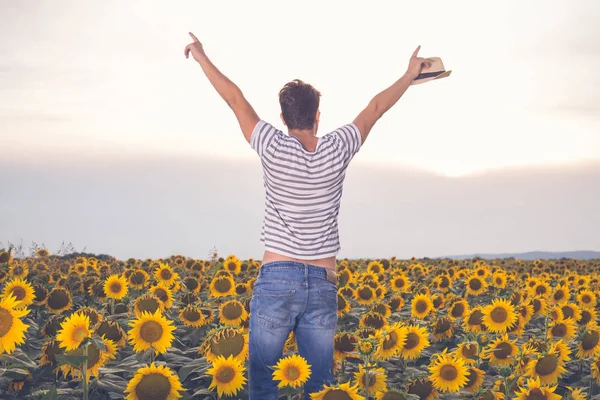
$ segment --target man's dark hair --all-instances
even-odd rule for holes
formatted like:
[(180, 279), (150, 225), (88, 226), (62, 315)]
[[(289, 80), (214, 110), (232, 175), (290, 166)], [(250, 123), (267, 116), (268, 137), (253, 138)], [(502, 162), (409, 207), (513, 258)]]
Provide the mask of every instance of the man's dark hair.
[(279, 99), (282, 111), (284, 121), (289, 129), (296, 129), (301, 130), (312, 129), (314, 125), (316, 116), (316, 111), (318, 110), (321, 93), (315, 89), (312, 85), (306, 83), (299, 79), (295, 79), (284, 86), (279, 93)]

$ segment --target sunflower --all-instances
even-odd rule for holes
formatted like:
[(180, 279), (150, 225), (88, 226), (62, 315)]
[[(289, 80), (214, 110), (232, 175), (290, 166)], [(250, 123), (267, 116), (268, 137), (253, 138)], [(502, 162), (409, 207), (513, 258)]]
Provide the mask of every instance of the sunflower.
[(24, 323), (20, 320), (29, 313), (29, 310), (17, 309), (17, 302), (14, 296), (10, 294), (8, 296), (0, 299), (0, 354), (5, 352), (10, 354), (15, 350), (17, 345), (22, 345), (25, 341), (25, 334), (29, 326)]
[(516, 397), (517, 400), (560, 400), (561, 396), (554, 393), (556, 386), (552, 387), (542, 387), (542, 384), (539, 378), (527, 379), (527, 387), (525, 388), (520, 387), (518, 392), (514, 393), (519, 397)]
[(147, 312), (153, 314), (157, 311), (164, 312), (164, 303), (156, 296), (150, 293), (146, 293), (137, 298), (134, 303), (134, 312), (137, 318), (141, 317), (143, 312)]
[(167, 320), (158, 310), (152, 314), (144, 311), (142, 315), (129, 323), (131, 327), (128, 333), (129, 342), (133, 345), (134, 351), (139, 352), (151, 348), (160, 354), (165, 353), (170, 346), (174, 338), (172, 333), (175, 329), (171, 321)]
[(582, 309), (588, 308), (592, 309), (596, 307), (597, 303), (597, 298), (595, 294), (591, 291), (586, 289), (578, 293), (577, 298), (577, 300)]
[(547, 311), (547, 306), (548, 306), (547, 302), (544, 298), (540, 297), (535, 297), (530, 300), (530, 302), (533, 308), (534, 314), (535, 315), (545, 315)]
[(591, 357), (596, 355), (600, 353), (600, 327), (594, 326), (590, 329), (586, 329), (585, 333), (581, 337), (581, 341), (576, 348), (578, 348), (577, 357), (581, 359)]
[(462, 358), (466, 365), (475, 365), (477, 362), (479, 351), (479, 344), (476, 342), (464, 342), (460, 343), (456, 352), (459, 357)]
[(378, 331), (375, 337), (378, 341), (377, 349), (375, 353), (375, 358), (379, 360), (387, 360), (398, 354), (402, 349), (406, 341), (407, 335), (407, 329), (397, 324), (395, 324)]
[(127, 281), (125, 277), (114, 274), (106, 279), (103, 288), (105, 293), (107, 297), (118, 300), (123, 299), (127, 295), (128, 291)]
[(215, 277), (211, 282), (210, 285), (210, 290), (211, 296), (217, 298), (235, 295), (235, 284), (233, 278), (230, 275), (226, 276)]
[(118, 323), (114, 321), (103, 320), (95, 331), (97, 335), (101, 337), (105, 337), (111, 340), (115, 343), (118, 348), (123, 348), (126, 344), (126, 335), (124, 331)]
[(534, 357), (537, 357), (538, 353), (532, 345), (526, 343), (521, 346), (519, 352), (517, 356), (517, 362), (515, 368), (515, 373), (521, 376), (526, 374), (529, 364)]
[(391, 278), (390, 287), (394, 292), (401, 292), (399, 293), (407, 292), (410, 288), (411, 283), (410, 282), (409, 278), (402, 274), (398, 274), (396, 275), (395, 275)]
[(61, 323), (61, 330), (58, 331), (56, 338), (60, 343), (60, 347), (64, 348), (68, 351), (77, 349), (85, 339), (91, 337), (92, 331), (90, 328), (90, 320), (85, 314), (78, 312), (72, 314)]
[(227, 325), (239, 326), (241, 322), (246, 320), (248, 318), (248, 314), (244, 307), (242, 303), (237, 300), (232, 300), (222, 304), (219, 309), (219, 318), (221, 323)]
[(529, 365), (527, 374), (533, 378), (539, 377), (542, 385), (552, 385), (556, 384), (558, 380), (566, 371), (563, 360), (561, 359), (561, 355), (554, 344), (548, 350), (547, 354), (541, 356), (537, 359), (532, 361)]
[(230, 258), (226, 259), (223, 263), (223, 267), (224, 269), (232, 274), (237, 275), (241, 272), (241, 264), (242, 264), (240, 260), (234, 257), (235, 258)]
[(197, 307), (193, 305), (188, 305), (180, 311), (179, 316), (180, 320), (182, 321), (185, 326), (199, 327), (205, 325), (206, 323), (204, 316), (201, 310)]
[(438, 354), (435, 360), (429, 366), (430, 375), (429, 377), (436, 389), (442, 392), (457, 392), (468, 383), (467, 377), (468, 369), (463, 360), (455, 356), (446, 353), (446, 349), (442, 353)]
[(545, 281), (538, 281), (535, 286), (534, 286), (530, 289), (533, 296), (540, 296), (546, 298), (550, 295), (551, 289), (549, 284)]
[(591, 308), (589, 309), (585, 308), (581, 310), (581, 316), (578, 322), (579, 325), (584, 326), (590, 323), (596, 324), (597, 322), (597, 315), (596, 310)]
[(125, 390), (126, 396), (124, 400), (177, 400), (183, 396), (178, 392), (184, 391), (177, 375), (165, 365), (157, 366), (153, 363), (148, 366), (142, 367), (138, 369), (133, 377), (129, 382)]
[(467, 382), (463, 389), (471, 393), (477, 392), (482, 385), (484, 380), (485, 375), (485, 371), (478, 369), (473, 366), (469, 366), (467, 372)]
[(60, 343), (56, 339), (52, 339), (44, 344), (42, 347), (40, 355), (40, 366), (49, 365), (53, 367), (59, 365), (56, 359), (56, 355), (60, 355), (64, 354), (64, 349), (60, 347)]
[(78, 310), (78, 312), (82, 313), (88, 317), (90, 321), (90, 326), (95, 326), (101, 322), (103, 321), (103, 317), (96, 309), (89, 307), (83, 307)]
[[(99, 349), (93, 341), (87, 347), (87, 354), (84, 353), (86, 347), (81, 347), (75, 350), (70, 351), (65, 354), (68, 356), (87, 356), (86, 381), (88, 381), (92, 375), (97, 378), (99, 373), (99, 369), (105, 366), (108, 362), (116, 357), (117, 348), (115, 344), (110, 340), (103, 338), (104, 350)], [(83, 375), (81, 370), (70, 364), (63, 364), (58, 367), (66, 378), (70, 373), (74, 379), (80, 379)]]
[(443, 308), (444, 307), (445, 297), (444, 299), (444, 294), (440, 293), (437, 293), (431, 297), (434, 309), (439, 310)]
[(9, 269), (8, 274), (14, 278), (25, 279), (29, 273), (29, 269), (27, 264), (23, 263), (15, 262), (13, 262), (9, 264)]
[(54, 314), (59, 314), (63, 312), (71, 309), (72, 305), (72, 299), (68, 289), (58, 287), (53, 289), (49, 294), (46, 301), (46, 307), (48, 311)]
[(578, 321), (581, 317), (581, 312), (580, 307), (573, 303), (567, 303), (569, 304), (564, 304), (561, 308), (564, 318), (571, 318), (575, 321)]
[(423, 319), (433, 310), (433, 304), (431, 299), (429, 296), (422, 294), (413, 297), (411, 305), (411, 315), (416, 318)]
[(171, 290), (167, 287), (163, 285), (159, 284), (159, 285), (154, 286), (149, 289), (149, 293), (159, 298), (164, 304), (164, 308), (169, 309), (171, 308), (173, 300), (173, 295)]
[(334, 339), (334, 355), (336, 359), (342, 361), (348, 357), (350, 357), (352, 353), (356, 352), (356, 346), (359, 340), (357, 336), (353, 334), (345, 332), (335, 334)]
[(368, 305), (376, 301), (377, 297), (375, 293), (374, 289), (367, 285), (363, 284), (355, 289), (354, 297), (357, 302), (362, 305)]
[(415, 325), (411, 325), (406, 327), (406, 341), (401, 351), (401, 356), (405, 359), (409, 360), (413, 360), (419, 358), (423, 349), (429, 346), (428, 333), (426, 328)]
[(563, 304), (569, 301), (570, 295), (570, 293), (568, 287), (562, 285), (557, 287), (551, 296), (551, 300), (553, 304)]
[(498, 299), (494, 299), (491, 305), (486, 306), (483, 310), (484, 317), (483, 318), (483, 322), (489, 331), (497, 333), (505, 332), (517, 322), (517, 314), (516, 314), (513, 306), (506, 300)]
[(171, 287), (179, 277), (178, 274), (174, 272), (168, 264), (159, 262), (159, 266), (154, 270), (154, 275), (158, 283), (163, 285), (166, 287)]
[(372, 312), (367, 312), (361, 317), (359, 322), (359, 326), (364, 328), (367, 327), (371, 327), (375, 329), (381, 329), (387, 325), (387, 319), (382, 315), (378, 313)]
[[(196, 278), (190, 276), (185, 278), (184, 277), (183, 284), (187, 290), (194, 293), (198, 293), (199, 292), (201, 288), (201, 284), (200, 283)], [(236, 293), (237, 291), (237, 286), (236, 288)], [(238, 294), (240, 294), (239, 291)]]
[(567, 318), (556, 321), (552, 321), (548, 326), (547, 339), (563, 339), (567, 341), (571, 339), (575, 336), (576, 330), (575, 322), (571, 318)]
[(570, 387), (566, 387), (570, 390), (570, 396), (571, 400), (584, 400), (588, 399), (588, 395), (585, 391), (585, 389), (579, 388), (574, 389)]
[(400, 311), (400, 310), (404, 305), (404, 300), (402, 296), (400, 295), (394, 295), (389, 299), (388, 304), (390, 308), (393, 312)]
[(380, 302), (373, 305), (372, 306), (370, 311), (376, 313), (377, 313), (387, 318), (391, 317), (392, 311), (391, 313), (391, 308), (385, 303)]
[(368, 383), (369, 393), (373, 394), (376, 393), (387, 390), (386, 380), (387, 376), (384, 368), (375, 368), (374, 369), (375, 365), (369, 364), (368, 375), (367, 375), (367, 369), (361, 363), (359, 366), (359, 371), (354, 372), (354, 378), (360, 388), (364, 390), (367, 386), (367, 376), (368, 376)]
[(406, 398), (405, 394), (402, 392), (396, 389), (389, 389), (391, 390), (387, 390), (379, 392), (375, 394), (375, 400), (405, 400)]
[(507, 333), (502, 336), (497, 338), (488, 345), (484, 351), (483, 358), (489, 359), (489, 364), (496, 366), (502, 366), (506, 367), (511, 365), (515, 360), (518, 350), (517, 346), (515, 345), (516, 339), (512, 341), (509, 339)]
[(593, 361), (591, 367), (591, 369), (592, 377), (596, 379), (597, 382), (600, 383), (600, 358), (597, 356), (596, 356)]
[(248, 335), (243, 333), (242, 329), (231, 327), (217, 330), (208, 334), (204, 342), (199, 348), (199, 353), (203, 354), (209, 362), (213, 362), (220, 356), (227, 357), (231, 356), (240, 360), (244, 361), (248, 355), (248, 350), (249, 346), (248, 339)]
[(346, 268), (339, 270), (338, 271), (338, 285), (342, 287), (353, 283), (354, 277), (352, 271)]
[(452, 280), (449, 276), (445, 275), (441, 275), (441, 276), (436, 277), (433, 284), (437, 285), (437, 289), (443, 293), (445, 293), (449, 291), (452, 287)]
[(507, 280), (507, 276), (506, 275), (503, 271), (498, 271), (500, 272), (495, 272), (492, 276), (492, 281), (494, 286), (498, 288), (502, 289), (506, 287)]
[(473, 307), (468, 313), (464, 319), (463, 324), (465, 331), (473, 333), (479, 333), (484, 331), (486, 327), (482, 326), (483, 322), (484, 315), (480, 307)]
[(473, 274), (467, 278), (465, 282), (468, 294), (473, 296), (477, 296), (483, 293), (487, 290), (487, 284), (483, 278)]
[(231, 356), (227, 358), (219, 356), (213, 363), (211, 368), (206, 371), (207, 374), (212, 376), (212, 381), (209, 387), (211, 390), (216, 388), (220, 397), (224, 395), (229, 396), (236, 395), (243, 387), (246, 382), (246, 378), (244, 376), (244, 368), (241, 361)]
[(430, 380), (425, 378), (409, 381), (407, 388), (407, 393), (413, 395), (418, 396), (422, 400), (432, 400), (437, 398), (438, 394), (436, 389)]
[(34, 286), (33, 284), (34, 294), (34, 300), (33, 304), (40, 306), (45, 304), (48, 296), (48, 292), (46, 288), (43, 285), (39, 284), (35, 284)]
[(345, 296), (338, 292), (337, 299), (337, 310), (338, 317), (341, 317), (348, 313), (351, 309), (351, 307), (350, 303), (346, 298)]
[(524, 304), (517, 305), (516, 308), (517, 312), (521, 315), (523, 323), (526, 325), (530, 321), (533, 316), (533, 307), (532, 305), (527, 303), (522, 303)]
[(455, 300), (449, 308), (449, 313), (452, 318), (455, 319), (463, 318), (469, 311), (469, 306), (467, 301), (463, 299), (457, 301), (456, 302)]
[(302, 357), (295, 354), (290, 356), (280, 359), (274, 367), (273, 380), (279, 381), (278, 387), (281, 388), (287, 386), (294, 388), (297, 388), (303, 386), (311, 375), (311, 370), (306, 360)]
[(2, 297), (6, 298), (10, 295), (14, 296), (17, 303), (16, 302), (15, 308), (20, 309), (25, 308), (33, 303), (34, 299), (34, 290), (30, 283), (22, 279), (18, 278), (14, 278), (14, 279), (6, 283), (2, 293)]
[(358, 384), (353, 385), (355, 386), (350, 386), (350, 382), (345, 382), (347, 383), (339, 384), (325, 385), (323, 390), (315, 393), (311, 393), (310, 396), (311, 400), (330, 400), (334, 399), (355, 400), (364, 400), (364, 398), (358, 394)]
[(136, 269), (130, 273), (127, 280), (130, 287), (137, 290), (143, 289), (146, 285), (149, 279), (148, 273), (142, 269)]

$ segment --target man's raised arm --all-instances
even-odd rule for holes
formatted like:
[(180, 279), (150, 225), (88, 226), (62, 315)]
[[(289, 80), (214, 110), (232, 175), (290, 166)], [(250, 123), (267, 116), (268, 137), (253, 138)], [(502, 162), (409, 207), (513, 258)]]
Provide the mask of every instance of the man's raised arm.
[(408, 88), (412, 82), (420, 73), (424, 65), (431, 66), (431, 62), (427, 59), (418, 57), (420, 45), (414, 52), (410, 60), (408, 68), (404, 75), (391, 86), (378, 94), (370, 101), (368, 105), (356, 118), (353, 122), (358, 128), (361, 133), (363, 144), (366, 139), (370, 131), (379, 118), (396, 103)]
[(219, 71), (206, 55), (200, 41), (190, 32), (193, 42), (186, 46), (184, 52), (186, 58), (189, 58), (190, 51), (195, 60), (199, 63), (203, 71), (219, 94), (226, 102), (233, 111), (237, 118), (241, 129), (247, 141), (250, 142), (251, 135), (255, 127), (260, 119), (250, 104), (245, 98), (240, 88)]

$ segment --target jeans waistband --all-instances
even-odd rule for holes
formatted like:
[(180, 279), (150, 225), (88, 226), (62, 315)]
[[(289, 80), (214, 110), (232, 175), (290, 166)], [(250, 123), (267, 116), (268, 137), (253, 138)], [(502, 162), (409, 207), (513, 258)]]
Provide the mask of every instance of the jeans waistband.
[(271, 261), (273, 262), (268, 262), (262, 265), (259, 270), (259, 274), (270, 272), (279, 271), (303, 271), (308, 270), (309, 275), (323, 276), (321, 277), (327, 278), (327, 272), (326, 268), (305, 263), (294, 261)]

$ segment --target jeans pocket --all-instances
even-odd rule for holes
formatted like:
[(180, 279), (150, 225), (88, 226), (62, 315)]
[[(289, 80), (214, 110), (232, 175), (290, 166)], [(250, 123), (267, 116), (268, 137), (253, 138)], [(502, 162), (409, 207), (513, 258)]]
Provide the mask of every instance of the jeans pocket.
[(334, 287), (333, 289), (319, 289), (318, 292), (322, 309), (321, 311), (316, 319), (316, 323), (320, 326), (324, 328), (331, 329), (335, 329), (337, 325), (338, 316), (337, 315), (337, 304), (338, 296), (337, 291)]
[(270, 290), (262, 288), (256, 288), (253, 293), (253, 308), (252, 312), (256, 313), (258, 319), (261, 324), (272, 328), (282, 327), (291, 323), (290, 316), (296, 289), (276, 290)]

